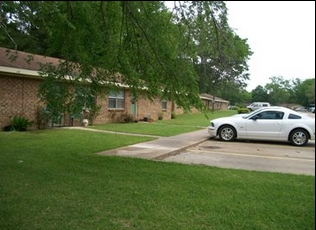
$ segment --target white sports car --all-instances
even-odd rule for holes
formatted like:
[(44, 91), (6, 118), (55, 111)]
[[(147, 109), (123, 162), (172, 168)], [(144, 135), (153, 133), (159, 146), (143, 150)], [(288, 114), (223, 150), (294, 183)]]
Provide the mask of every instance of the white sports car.
[(315, 140), (315, 118), (310, 117), (306, 114), (301, 113), (285, 107), (270, 106), (258, 109), (248, 114), (239, 114), (227, 117), (218, 118), (210, 121), (210, 125), (207, 129), (210, 136), (214, 138), (218, 136), (221, 141), (233, 141), (237, 139), (258, 140), (281, 141), (289, 142), (293, 145), (298, 146), (303, 146), (307, 144), (309, 140)]

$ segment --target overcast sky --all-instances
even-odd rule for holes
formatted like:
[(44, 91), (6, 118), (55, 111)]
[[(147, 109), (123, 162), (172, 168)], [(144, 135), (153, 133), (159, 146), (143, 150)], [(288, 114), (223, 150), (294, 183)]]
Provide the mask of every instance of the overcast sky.
[(251, 91), (259, 85), (265, 86), (267, 83), (271, 82), (269, 78), (273, 76), (281, 76), (285, 79), (290, 80), (298, 78), (302, 80), (311, 78), (315, 78), (315, 1), (289, 1), (285, 2), (277, 1), (226, 1), (226, 5), (228, 9), (228, 22), (230, 27), (234, 29), (237, 35), (243, 39), (248, 39), (247, 43), (254, 54), (250, 58), (248, 62), (250, 77), (248, 84), (247, 90)]

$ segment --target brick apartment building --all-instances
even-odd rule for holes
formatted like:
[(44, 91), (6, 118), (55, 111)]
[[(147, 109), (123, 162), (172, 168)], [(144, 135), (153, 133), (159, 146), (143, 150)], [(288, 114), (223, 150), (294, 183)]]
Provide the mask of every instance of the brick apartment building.
[[(50, 63), (57, 66), (60, 60), (56, 58), (42, 56), (19, 51), (11, 50), (0, 47), (0, 127), (1, 129), (11, 123), (11, 118), (16, 115), (20, 115), (34, 122), (38, 106), (43, 104), (38, 97), (37, 94), (42, 78), (39, 73), (40, 63)], [(171, 119), (171, 113), (182, 114), (184, 111), (176, 106), (175, 103), (157, 98), (151, 101), (144, 97), (140, 96), (136, 101), (132, 98), (130, 90), (126, 87), (122, 87), (121, 92), (116, 96), (107, 95), (105, 98), (97, 98), (97, 104), (102, 107), (93, 122), (95, 124), (110, 123), (115, 121), (115, 119), (123, 114), (130, 114), (139, 120), (146, 119), (150, 119), (157, 120), (161, 115), (163, 119)], [(77, 126), (82, 125), (83, 115), (74, 117), (69, 114), (65, 113), (61, 115), (58, 125), (63, 126)], [(216, 109), (227, 109), (228, 101), (216, 98)], [(212, 95), (204, 95), (200, 97), (208, 106), (213, 99)], [(15, 56), (13, 62), (10, 57), (14, 52)], [(121, 103), (110, 103), (118, 99)], [(118, 104), (120, 106), (114, 106)]]

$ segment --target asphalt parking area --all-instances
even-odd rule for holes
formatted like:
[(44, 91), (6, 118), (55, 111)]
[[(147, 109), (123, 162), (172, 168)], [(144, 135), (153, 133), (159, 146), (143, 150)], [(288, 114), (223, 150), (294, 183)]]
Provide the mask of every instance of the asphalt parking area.
[(229, 168), (249, 170), (274, 172), (285, 173), (311, 175), (315, 176), (315, 141), (309, 141), (308, 146), (300, 147), (293, 146), (288, 143), (278, 142), (248, 141), (223, 142), (217, 139), (210, 139), (199, 144), (181, 151), (175, 155), (165, 158), (164, 161), (171, 162), (176, 162), (190, 164), (197, 164), (213, 166), (224, 168)]

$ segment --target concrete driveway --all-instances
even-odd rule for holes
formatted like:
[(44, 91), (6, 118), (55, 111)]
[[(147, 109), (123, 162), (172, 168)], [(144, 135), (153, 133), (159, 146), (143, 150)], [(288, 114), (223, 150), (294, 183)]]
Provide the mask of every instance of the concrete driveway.
[[(272, 172), (289, 173), (311, 175), (315, 175), (315, 141), (310, 141), (306, 147), (297, 147), (293, 146), (288, 143), (272, 142), (246, 141), (222, 142), (217, 139), (209, 139), (209, 135), (206, 129), (196, 131), (169, 137), (161, 137), (155, 140), (100, 152), (99, 155), (109, 155), (133, 157), (170, 162), (175, 162), (189, 164), (199, 164), (219, 167)], [(110, 131), (88, 129), (80, 127), (80, 129), (84, 129), (88, 131), (107, 132)], [(315, 117), (315, 114), (309, 113), (310, 117)], [(131, 134), (125, 133), (125, 135), (140, 135), (138, 134)]]
[[(229, 168), (262, 171), (297, 174), (311, 175), (315, 176), (315, 141), (309, 141), (308, 146), (300, 147), (293, 146), (288, 143), (276, 142), (252, 141), (247, 141), (223, 142), (218, 139), (211, 139), (202, 142), (197, 145), (188, 148), (181, 151), (175, 155), (169, 156), (163, 160), (169, 162), (176, 162), (190, 164), (197, 164), (213, 166), (224, 168)], [(315, 118), (315, 113), (306, 112), (310, 117)]]
[(224, 168), (229, 168), (250, 170), (275, 172), (297, 174), (311, 175), (315, 176), (315, 141), (310, 141), (307, 146), (301, 147), (292, 146), (288, 143), (255, 141), (246, 141), (224, 142), (217, 139), (205, 141), (197, 145), (184, 150), (175, 155), (165, 158), (164, 161), (171, 162), (176, 162), (190, 164), (197, 164), (213, 166)]

